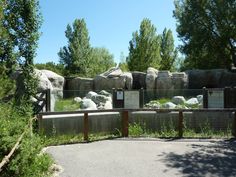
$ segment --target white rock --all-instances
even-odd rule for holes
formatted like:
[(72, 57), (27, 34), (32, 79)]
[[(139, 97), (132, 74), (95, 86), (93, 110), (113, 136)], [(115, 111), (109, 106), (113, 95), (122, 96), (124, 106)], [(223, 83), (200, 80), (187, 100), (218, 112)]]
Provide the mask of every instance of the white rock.
[(184, 104), (186, 100), (185, 99), (183, 96), (174, 96), (171, 101), (175, 104)]
[(111, 102), (110, 101), (106, 101), (105, 106), (104, 104), (104, 109), (112, 109), (113, 107)]
[(202, 103), (203, 101), (203, 95), (197, 95), (197, 99), (199, 103)]
[(151, 90), (154, 89), (155, 89), (156, 77), (157, 79), (158, 74), (158, 70), (154, 69), (156, 68), (149, 67), (147, 70), (146, 79), (146, 88)]
[(91, 110), (97, 110), (97, 106), (96, 105), (91, 99), (85, 98), (82, 100), (82, 104), (81, 107), (82, 109)]
[(163, 108), (170, 109), (175, 109), (176, 106), (177, 105), (171, 102), (166, 102), (168, 103), (164, 103), (162, 106)]
[(79, 97), (76, 97), (72, 100), (76, 103), (79, 103), (83, 100)]
[(188, 100), (185, 102), (187, 105), (194, 105), (199, 104), (198, 99), (196, 98), (192, 98)]
[(86, 96), (86, 98), (91, 99), (93, 98), (91, 97), (98, 95), (96, 92), (91, 91), (90, 90)]

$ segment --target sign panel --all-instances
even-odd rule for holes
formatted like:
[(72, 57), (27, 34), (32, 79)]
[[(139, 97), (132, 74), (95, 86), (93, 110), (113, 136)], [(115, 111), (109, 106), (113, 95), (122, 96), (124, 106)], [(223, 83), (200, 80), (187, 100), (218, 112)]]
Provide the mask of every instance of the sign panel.
[(124, 96), (123, 91), (117, 91), (117, 100), (123, 100), (124, 98)]
[(224, 94), (223, 90), (209, 90), (208, 93), (208, 108), (224, 108)]
[(124, 108), (131, 109), (136, 109), (140, 108), (140, 98), (139, 91), (125, 91), (124, 94)]

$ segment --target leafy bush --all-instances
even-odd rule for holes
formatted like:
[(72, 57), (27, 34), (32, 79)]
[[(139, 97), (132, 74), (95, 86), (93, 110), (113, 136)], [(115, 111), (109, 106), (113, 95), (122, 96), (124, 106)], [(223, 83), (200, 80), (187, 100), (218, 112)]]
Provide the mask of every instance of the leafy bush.
[(63, 99), (61, 100), (57, 100), (55, 104), (55, 111), (75, 111), (79, 109), (80, 109), (81, 105), (82, 104), (73, 101), (73, 99)]
[(27, 130), (21, 142), (19, 148), (15, 152), (11, 158), (9, 163), (5, 165), (2, 172), (0, 172), (0, 175), (4, 177), (12, 176), (16, 176), (27, 177), (32, 176), (37, 177), (48, 176), (48, 170), (52, 162), (51, 158), (45, 154), (39, 155), (42, 148), (41, 141), (40, 137), (36, 135), (31, 135), (30, 129), (26, 127), (28, 123), (29, 117), (26, 115), (19, 114), (12, 106), (11, 104), (1, 104), (0, 107), (0, 160), (2, 160), (11, 150), (24, 130)]

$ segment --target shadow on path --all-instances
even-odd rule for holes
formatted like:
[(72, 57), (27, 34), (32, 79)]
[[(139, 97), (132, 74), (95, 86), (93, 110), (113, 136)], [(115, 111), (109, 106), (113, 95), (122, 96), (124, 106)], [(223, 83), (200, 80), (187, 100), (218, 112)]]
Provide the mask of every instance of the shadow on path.
[(218, 141), (205, 145), (204, 144), (200, 145), (192, 144), (188, 146), (194, 150), (191, 152), (187, 152), (183, 154), (179, 154), (178, 152), (163, 153), (161, 156), (163, 157), (163, 161), (167, 167), (172, 168), (178, 169), (183, 175), (188, 177), (211, 176), (220, 176), (224, 177), (229, 176), (236, 176), (236, 141), (227, 140), (229, 141)]

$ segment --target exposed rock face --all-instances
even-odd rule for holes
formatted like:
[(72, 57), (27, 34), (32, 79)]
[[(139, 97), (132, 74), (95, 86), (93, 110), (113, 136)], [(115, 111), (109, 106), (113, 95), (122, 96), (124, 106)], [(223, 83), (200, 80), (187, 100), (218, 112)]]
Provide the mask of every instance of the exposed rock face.
[(94, 82), (95, 90), (112, 90), (112, 88), (119, 88), (128, 89), (132, 89), (132, 82), (133, 84), (132, 74), (130, 73), (123, 73), (120, 68), (111, 68), (111, 69), (99, 75), (98, 75), (94, 78)]
[(173, 87), (172, 80), (172, 73), (171, 73), (168, 71), (159, 71), (158, 73), (158, 77), (156, 79), (156, 89), (162, 90), (173, 89), (174, 85)]
[[(43, 91), (49, 89), (50, 89), (52, 92), (53, 88), (52, 84), (45, 73), (40, 70), (36, 69), (34, 70), (36, 77), (37, 77), (39, 81), (37, 90), (40, 92), (41, 91)], [(20, 80), (19, 83), (21, 82)]]
[(55, 94), (55, 96), (60, 97), (58, 98), (63, 98), (63, 90), (65, 81), (64, 77), (61, 76), (51, 71), (47, 70), (41, 70), (43, 74), (44, 73), (45, 74), (51, 83), (53, 88), (53, 90)]
[(75, 90), (86, 91), (93, 90), (94, 86), (93, 79), (91, 78), (86, 78), (76, 77), (78, 78), (67, 79), (66, 88), (68, 90)]
[(172, 74), (172, 80), (173, 88), (176, 89), (187, 89), (188, 87), (188, 75), (184, 72), (175, 72), (173, 73)]
[(133, 71), (135, 72), (132, 72), (133, 81), (133, 85), (132, 89), (139, 89), (143, 88), (146, 89), (146, 76), (147, 74), (143, 72)]
[(72, 100), (76, 103), (79, 103), (83, 100), (79, 97), (76, 97)]
[(146, 87), (148, 90), (152, 90), (155, 89), (156, 81), (157, 75), (158, 77), (158, 70), (155, 69), (151, 67), (150, 66), (147, 70), (146, 79)]
[(236, 73), (230, 72), (226, 70), (222, 69), (214, 69), (210, 70), (190, 70), (186, 72), (188, 74), (189, 80), (189, 89), (202, 89), (203, 87), (212, 88), (223, 88), (229, 86), (229, 87), (234, 86), (236, 86)]

